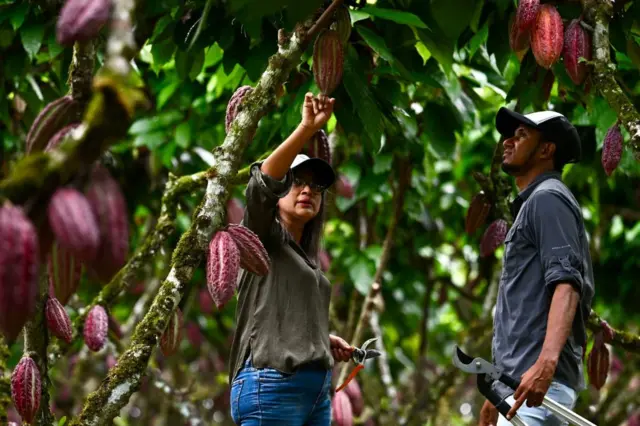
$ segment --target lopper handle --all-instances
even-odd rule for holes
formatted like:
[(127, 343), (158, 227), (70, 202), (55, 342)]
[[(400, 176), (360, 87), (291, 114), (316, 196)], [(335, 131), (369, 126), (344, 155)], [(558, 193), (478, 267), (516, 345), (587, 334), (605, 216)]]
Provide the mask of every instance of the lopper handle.
[(511, 388), (515, 391), (519, 387), (521, 382), (513, 377), (506, 374), (502, 373), (499, 379), (499, 381), (503, 383)]

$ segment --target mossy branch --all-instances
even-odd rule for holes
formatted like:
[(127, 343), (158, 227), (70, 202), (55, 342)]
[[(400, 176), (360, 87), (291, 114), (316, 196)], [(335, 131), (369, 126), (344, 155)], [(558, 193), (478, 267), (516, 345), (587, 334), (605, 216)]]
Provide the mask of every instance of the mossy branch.
[(629, 143), (636, 159), (640, 161), (640, 114), (617, 82), (615, 75), (616, 68), (610, 57), (609, 23), (613, 12), (613, 2), (609, 0), (582, 0), (583, 7), (587, 20), (593, 26), (593, 58), (591, 70), (591, 76), (593, 85), (616, 113), (620, 121), (631, 135)]
[[(92, 91), (91, 82), (92, 84), (96, 53), (93, 39), (86, 42), (75, 42), (73, 50), (73, 58), (70, 66), (68, 82), (71, 94), (73, 99), (79, 102), (82, 107), (80, 110), (83, 110), (91, 97)], [(80, 115), (77, 120), (81, 119)]]
[[(205, 257), (205, 251), (214, 232), (224, 226), (226, 215), (226, 202), (230, 194), (229, 188), (237, 174), (242, 156), (259, 121), (276, 103), (277, 91), (288, 78), (291, 71), (299, 62), (303, 52), (302, 42), (294, 32), (287, 44), (279, 47), (278, 52), (269, 59), (267, 68), (252, 92), (247, 95), (240, 106), (235, 120), (222, 145), (214, 150), (216, 174), (208, 177), (204, 199), (193, 214), (194, 219), (190, 227), (181, 237), (172, 257), (172, 267), (156, 296), (148, 312), (136, 328), (129, 347), (120, 357), (116, 367), (110, 370), (98, 389), (89, 395), (79, 416), (70, 425), (109, 425), (129, 400), (132, 394), (139, 389), (150, 358), (168, 321), (184, 294), (185, 288), (192, 278), (194, 271)], [(312, 23), (304, 23), (308, 27)]]
[[(614, 335), (610, 344), (615, 347), (618, 347), (632, 353), (640, 353), (640, 335), (634, 334), (623, 330), (613, 329)], [(592, 310), (587, 321), (587, 328), (596, 333), (602, 329), (605, 321), (594, 311)]]
[(7, 415), (7, 410), (11, 400), (9, 373), (7, 366), (7, 360), (10, 355), (9, 349), (4, 340), (4, 336), (0, 333), (0, 424), (7, 424), (8, 420)]

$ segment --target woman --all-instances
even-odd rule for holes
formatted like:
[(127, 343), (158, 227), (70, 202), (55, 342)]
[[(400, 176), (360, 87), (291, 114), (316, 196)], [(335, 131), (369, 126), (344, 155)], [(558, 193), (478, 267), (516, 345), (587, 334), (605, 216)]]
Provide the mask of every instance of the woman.
[(298, 154), (310, 139), (330, 118), (335, 100), (306, 93), (301, 122), (292, 134), (265, 160), (252, 165), (246, 193), (246, 206), (243, 224), (259, 236), (270, 256), (271, 266), (268, 276), (259, 277), (243, 270), (238, 281), (237, 325), (230, 355), (231, 412), (234, 422), (240, 426), (267, 425), (314, 425), (329, 426), (331, 422), (331, 374), (334, 361), (348, 361), (353, 350), (344, 339), (329, 334), (330, 283), (318, 267), (318, 254), (323, 223), (325, 192), (335, 181), (335, 172), (326, 161)]

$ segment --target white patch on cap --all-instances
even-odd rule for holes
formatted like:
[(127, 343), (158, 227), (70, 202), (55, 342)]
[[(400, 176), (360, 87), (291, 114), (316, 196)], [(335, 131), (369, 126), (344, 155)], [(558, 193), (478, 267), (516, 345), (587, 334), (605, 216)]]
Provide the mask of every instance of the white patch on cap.
[(536, 112), (524, 115), (529, 119), (538, 125), (551, 119), (559, 117), (564, 117), (563, 115), (557, 112), (551, 111), (539, 111), (541, 112)]

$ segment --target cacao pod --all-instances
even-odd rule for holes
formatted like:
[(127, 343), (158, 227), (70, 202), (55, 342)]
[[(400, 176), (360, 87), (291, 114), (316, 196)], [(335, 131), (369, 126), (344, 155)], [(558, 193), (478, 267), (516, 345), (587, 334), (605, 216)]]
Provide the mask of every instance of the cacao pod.
[(364, 409), (364, 402), (362, 393), (359, 384), (355, 378), (350, 381), (344, 389), (351, 403), (353, 414), (356, 416), (360, 416)]
[(95, 305), (89, 312), (84, 323), (83, 335), (85, 343), (89, 349), (95, 352), (99, 351), (103, 347), (106, 342), (108, 330), (108, 316), (105, 308), (100, 305)]
[(207, 289), (202, 289), (198, 294), (198, 299), (199, 303), (200, 311), (205, 314), (209, 314), (213, 312), (213, 309), (212, 300), (209, 294)]
[(221, 309), (234, 295), (240, 264), (240, 255), (239, 250), (233, 238), (229, 232), (222, 231), (217, 232), (210, 242), (207, 261), (207, 284), (209, 292), (218, 309)]
[(52, 289), (51, 293), (57, 298), (62, 305), (66, 305), (72, 295), (76, 292), (80, 282), (82, 270), (82, 263), (78, 260), (67, 250), (56, 242), (54, 243), (48, 257), (48, 262), (49, 284)]
[(41, 390), (41, 376), (37, 365), (34, 360), (27, 356), (23, 356), (13, 371), (11, 379), (11, 395), (14, 406), (24, 422), (32, 424), (40, 406)]
[(637, 412), (627, 419), (627, 426), (640, 426), (640, 411)]
[(587, 362), (587, 369), (590, 383), (597, 389), (600, 390), (607, 380), (610, 364), (610, 359), (609, 350), (604, 341), (603, 331), (601, 330), (595, 334), (595, 341), (589, 354)]
[(334, 421), (337, 426), (353, 426), (353, 409), (349, 398), (345, 392), (339, 392), (334, 394), (332, 401), (332, 416)]
[(334, 13), (334, 21), (331, 25), (331, 29), (334, 30), (338, 33), (340, 40), (343, 44), (347, 43), (350, 37), (352, 29), (352, 26), (349, 9), (346, 5), (343, 4), (338, 7)]
[(166, 328), (160, 338), (160, 347), (164, 356), (169, 356), (175, 353), (179, 348), (182, 337), (183, 315), (180, 309), (176, 307), (176, 310), (172, 313)]
[(613, 126), (608, 129), (604, 139), (602, 151), (602, 164), (605, 172), (609, 177), (620, 163), (622, 152), (622, 146), (623, 138), (619, 124), (616, 122)]
[(230, 198), (227, 203), (227, 224), (240, 224), (244, 217), (244, 207), (242, 202), (237, 198)]
[(64, 187), (56, 190), (49, 201), (48, 210), (49, 223), (59, 245), (67, 250), (77, 259), (84, 262), (90, 262), (95, 259), (100, 242), (100, 231), (90, 204), (86, 197), (74, 188)]
[(509, 21), (509, 41), (510, 47), (517, 57), (520, 62), (528, 50), (530, 46), (530, 36), (531, 32), (523, 32), (519, 30), (517, 19), (517, 14), (514, 13), (511, 17)]
[(50, 296), (47, 300), (45, 310), (45, 315), (48, 328), (53, 335), (66, 342), (71, 343), (73, 331), (71, 321), (64, 307), (58, 299)]
[(259, 237), (249, 229), (242, 225), (228, 225), (226, 230), (230, 234), (237, 246), (240, 256), (240, 267), (250, 272), (259, 276), (263, 276), (268, 274), (270, 266), (270, 258)]
[(127, 205), (123, 194), (118, 183), (104, 166), (97, 164), (92, 171), (86, 195), (97, 220), (100, 236), (100, 243), (96, 260), (90, 266), (92, 272), (103, 282), (108, 282), (125, 264), (128, 256), (129, 248), (129, 227)]
[(525, 51), (529, 48), (531, 33), (534, 28), (540, 4), (540, 0), (519, 0), (518, 5), (510, 25), (510, 46), (513, 51), (517, 53)]
[(563, 59), (564, 65), (567, 73), (575, 85), (581, 85), (584, 81), (588, 71), (588, 67), (586, 63), (580, 61), (580, 57), (590, 61), (592, 54), (591, 37), (581, 25), (579, 19), (575, 19), (570, 22), (564, 34)]
[(546, 69), (550, 69), (553, 64), (556, 63), (562, 53), (564, 40), (564, 31), (562, 19), (556, 8), (550, 4), (542, 4), (539, 8), (535, 24), (531, 38), (531, 45), (532, 51), (538, 65)]
[(51, 102), (45, 106), (35, 118), (30, 128), (26, 137), (26, 153), (41, 151), (58, 131), (62, 129), (75, 119), (75, 114), (78, 109), (78, 104), (70, 95), (66, 95)]
[(238, 108), (245, 96), (253, 91), (253, 87), (246, 85), (238, 88), (234, 93), (227, 104), (225, 122), (225, 129), (226, 133), (228, 133), (234, 120), (236, 117), (238, 112)]
[(38, 292), (39, 246), (37, 234), (33, 224), (20, 208), (7, 203), (0, 208), (0, 239), (2, 243), (0, 247), (0, 329), (9, 345), (14, 341), (28, 319), (34, 312)]
[(485, 223), (492, 206), (489, 197), (481, 192), (474, 196), (471, 202), (467, 212), (465, 224), (465, 230), (468, 235), (472, 235), (481, 226)]
[(312, 158), (316, 157), (322, 159), (331, 165), (331, 153), (329, 145), (328, 136), (324, 130), (320, 128), (314, 135), (310, 140), (306, 152), (307, 155)]
[(185, 326), (186, 336), (190, 344), (197, 349), (200, 347), (204, 340), (204, 337), (197, 323), (190, 321)]
[(345, 198), (351, 199), (354, 195), (354, 189), (350, 181), (347, 177), (343, 175), (339, 175), (336, 181), (336, 190), (337, 194)]
[(615, 336), (615, 332), (613, 328), (609, 325), (607, 321), (602, 320), (600, 325), (601, 325), (603, 333), (603, 337), (604, 343), (611, 343), (611, 342)]
[(320, 267), (323, 272), (327, 272), (330, 268), (331, 264), (331, 259), (327, 251), (322, 249), (321, 249), (318, 254)]
[(111, 12), (112, 0), (66, 0), (60, 12), (56, 27), (57, 39), (58, 43), (65, 46), (71, 46), (77, 41), (87, 41), (95, 38), (107, 22)]
[(313, 72), (315, 81), (322, 94), (329, 95), (335, 90), (342, 80), (344, 61), (344, 55), (343, 46), (339, 35), (335, 30), (325, 29), (318, 36), (314, 44), (313, 51)]
[(81, 124), (76, 122), (77, 123), (72, 123), (64, 127), (54, 134), (51, 138), (47, 143), (44, 149), (45, 152), (47, 152), (57, 148), (67, 134), (71, 131), (79, 126)]
[(555, 80), (555, 76), (551, 70), (548, 70), (545, 75), (542, 83), (541, 92), (541, 99), (543, 103), (548, 102)]
[(493, 253), (504, 241), (508, 230), (508, 225), (506, 221), (502, 219), (497, 219), (492, 222), (486, 230), (482, 238), (480, 245), (480, 253), (483, 258)]

